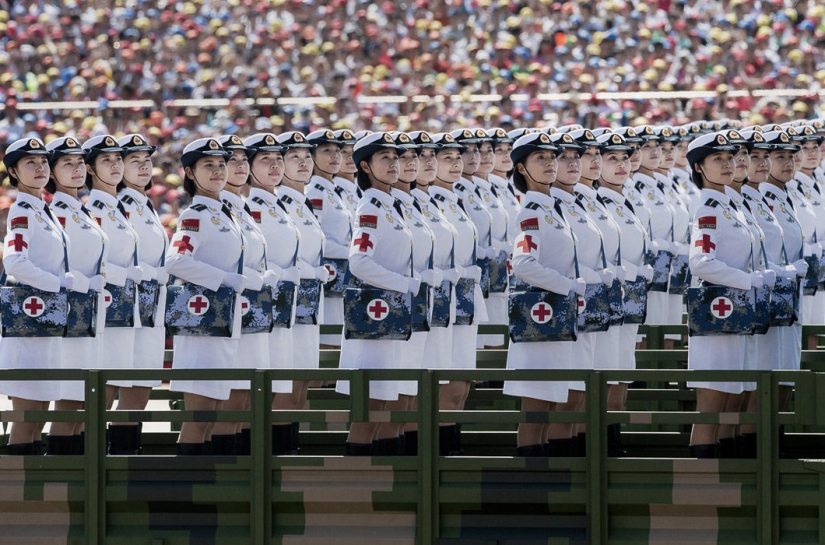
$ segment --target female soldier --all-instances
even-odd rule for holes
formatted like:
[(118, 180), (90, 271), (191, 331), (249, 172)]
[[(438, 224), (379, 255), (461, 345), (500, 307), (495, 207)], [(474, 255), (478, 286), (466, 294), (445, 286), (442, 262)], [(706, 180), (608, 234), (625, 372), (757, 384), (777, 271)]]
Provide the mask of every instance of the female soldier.
[[(598, 226), (590, 217), (585, 204), (577, 199), (573, 189), (580, 183), (582, 175), (582, 163), (581, 156), (585, 151), (585, 147), (576, 142), (571, 133), (559, 133), (550, 136), (550, 140), (560, 151), (557, 159), (559, 166), (555, 182), (549, 194), (558, 200), (564, 216), (576, 238), (576, 243), (579, 268), (582, 277), (589, 285), (602, 283), (610, 287), (617, 276), (611, 268), (603, 268), (602, 251), (604, 237)], [(579, 332), (577, 340), (573, 347), (573, 359), (579, 363), (579, 368), (590, 369), (594, 367), (596, 355), (596, 344), (602, 336), (598, 333)], [(574, 455), (584, 455), (584, 436), (573, 437)], [(569, 388), (578, 392), (579, 403), (584, 404), (584, 383), (574, 381)], [(591, 134), (581, 134), (589, 142), (594, 142)], [(574, 433), (583, 424), (573, 426)], [(591, 166), (590, 175), (596, 175)], [(581, 404), (577, 409), (584, 409)]]
[[(86, 186), (90, 189), (88, 209), (94, 219), (107, 235), (110, 242), (105, 271), (107, 283), (114, 287), (123, 287), (132, 281), (135, 286), (142, 281), (152, 279), (152, 271), (143, 269), (140, 265), (139, 241), (138, 234), (132, 226), (125, 209), (117, 197), (117, 191), (122, 188), (124, 165), (121, 148), (112, 135), (101, 135), (86, 141), (83, 146), (87, 168)], [(135, 349), (135, 331), (140, 326), (138, 318), (133, 326), (106, 327), (103, 336), (103, 366), (129, 369), (134, 367)], [(132, 381), (121, 381), (107, 382), (107, 408), (113, 405), (115, 395), (119, 395), (118, 409), (144, 408), (150, 391), (145, 388), (132, 388)], [(135, 453), (139, 448), (140, 427), (136, 424), (123, 423), (109, 425), (110, 453)], [(108, 324), (111, 314), (112, 288), (107, 287), (104, 296)], [(132, 301), (137, 314), (137, 298)]]
[[(151, 187), (152, 157), (156, 150), (140, 134), (129, 134), (118, 140), (118, 144), (123, 150), (124, 171), (123, 178), (123, 187), (119, 193), (119, 198), (134, 229), (138, 235), (139, 245), (140, 265), (150, 280), (140, 284), (138, 290), (143, 289), (150, 283), (156, 283), (157, 295), (153, 323), (143, 323), (135, 332), (134, 368), (163, 369), (165, 347), (165, 334), (164, 319), (168, 276), (165, 269), (165, 256), (168, 244), (166, 231), (145, 191)], [(117, 410), (143, 410), (148, 402), (152, 387), (161, 385), (159, 381), (131, 381), (131, 388), (121, 390)], [(141, 422), (136, 425), (112, 427), (112, 454), (138, 454), (140, 449)]]
[[(630, 157), (635, 151), (621, 135), (608, 133), (597, 138), (602, 156), (598, 194), (601, 202), (619, 229), (619, 240), (621, 247), (621, 264), (626, 270), (626, 279), (631, 280), (652, 279), (653, 269), (644, 263), (647, 233), (645, 226), (635, 214), (634, 208), (621, 192), (631, 174)], [(610, 331), (617, 331), (618, 339), (617, 355), (606, 362), (599, 361), (598, 366), (619, 369), (635, 369), (636, 365), (635, 350), (638, 325), (626, 323), (619, 327), (611, 326)], [(627, 383), (608, 384), (607, 407), (609, 411), (624, 411), (627, 395)], [(608, 429), (608, 456), (622, 456), (623, 452), (621, 445), (620, 424), (609, 424)], [(607, 235), (610, 230), (603, 230)]]
[[(249, 178), (251, 186), (247, 203), (253, 218), (258, 224), (267, 242), (267, 270), (275, 273), (279, 281), (290, 282), (296, 287), (300, 280), (298, 265), (299, 231), (275, 193), (282, 181), (284, 173), (283, 147), (279, 145), (274, 134), (260, 133), (251, 136), (244, 140), (250, 164)], [(276, 326), (269, 335), (269, 364), (271, 368), (288, 369), (294, 366), (293, 334), (290, 328)], [(301, 397), (304, 393), (299, 387), (293, 388), (293, 381), (277, 380), (272, 383), (273, 398), (272, 403), (273, 410), (297, 410), (303, 408)], [(280, 423), (272, 425), (272, 448), (274, 454), (298, 454), (298, 423)], [(250, 438), (249, 430), (242, 430), (241, 454), (248, 454)], [(288, 304), (288, 310), (291, 315), (295, 296)]]
[[(311, 149), (313, 161), (313, 174), (306, 188), (306, 195), (314, 214), (324, 233), (325, 239), (323, 252), (324, 264), (330, 272), (331, 280), (346, 274), (346, 261), (350, 246), (352, 231), (352, 218), (342, 197), (336, 190), (334, 179), (343, 163), (342, 149), (344, 145), (343, 141), (337, 140), (331, 130), (318, 130), (307, 135), (307, 142), (315, 147)], [(325, 285), (324, 310), (322, 325), (343, 325), (343, 293), (331, 290), (336, 282), (329, 282)], [(320, 342), (323, 347), (330, 348), (340, 346), (340, 335), (321, 335)]]
[[(734, 154), (738, 149), (724, 135), (716, 133), (700, 136), (689, 145), (688, 157), (694, 182), (700, 188), (703, 203), (697, 212), (697, 218), (692, 224), (690, 259), (690, 270), (699, 281), (743, 290), (762, 287), (763, 273), (753, 270), (753, 237), (741, 212), (732, 204), (729, 196), (725, 194), (725, 187), (732, 183), (735, 171)], [(753, 346), (749, 344), (747, 335), (726, 335), (706, 336), (698, 335), (691, 338), (688, 351), (688, 365), (690, 369), (719, 369), (742, 370)], [(742, 394), (744, 386), (741, 382), (693, 382), (687, 386), (697, 388), (697, 412), (719, 412), (724, 410), (729, 394)], [(715, 458), (718, 424), (695, 424), (690, 441), (691, 455), (698, 458)]]
[(493, 186), (507, 214), (508, 219), (507, 230), (507, 239), (510, 243), (509, 253), (512, 254), (512, 242), (519, 233), (518, 223), (516, 219), (521, 207), (518, 200), (510, 177), (513, 166), (511, 155), (513, 141), (503, 129), (497, 128), (487, 130), (487, 136), (493, 139), (494, 157), (493, 171), (486, 178)]
[[(176, 232), (167, 251), (166, 263), (169, 274), (216, 292), (221, 286), (229, 286), (238, 295), (245, 289), (245, 276), (241, 274), (244, 242), (242, 233), (226, 206), (221, 204), (220, 195), (228, 179), (226, 161), (229, 155), (215, 138), (201, 138), (185, 146), (181, 160), (185, 175), (183, 188), (192, 199), (192, 205), (181, 214)], [(228, 368), (236, 362), (240, 335), (241, 313), (236, 311), (233, 317), (231, 337), (196, 336), (174, 336), (173, 369)], [(186, 410), (216, 410), (219, 402), (229, 399), (232, 385), (227, 382), (176, 380), (170, 383), (170, 390), (183, 392)], [(204, 455), (204, 446), (212, 422), (184, 422), (177, 445), (178, 455)]]
[[(306, 137), (302, 133), (295, 131), (280, 134), (277, 138), (278, 145), (283, 148), (284, 168), (283, 179), (278, 190), (279, 199), (292, 219), (299, 232), (300, 239), (298, 261), (300, 280), (299, 284), (316, 284), (319, 288), (318, 298), (312, 301), (313, 307), (305, 309), (308, 314), (314, 315), (314, 318), (296, 318), (296, 323), (292, 327), (294, 368), (315, 369), (319, 368), (320, 319), (325, 301), (322, 285), (330, 279), (330, 273), (323, 263), (325, 235), (312, 210), (304, 191), (312, 176), (313, 162), (311, 151), (315, 145), (307, 143)], [(308, 381), (293, 381), (293, 400), (296, 408), (302, 408), (306, 401)], [(299, 423), (292, 423), (292, 451), (298, 451)]]
[[(86, 167), (83, 159), (84, 151), (77, 140), (71, 137), (63, 137), (49, 143), (51, 174), (46, 190), (54, 194), (50, 209), (72, 244), (69, 256), (70, 261), (82, 274), (90, 279), (90, 288), (97, 293), (98, 312), (96, 326), (97, 336), (69, 338), (63, 339), (62, 368), (102, 368), (102, 338), (105, 321), (104, 304), (102, 297), (104, 282), (101, 272), (105, 267), (108, 237), (88, 214), (86, 209), (77, 198), (77, 191), (84, 186), (86, 179)], [(47, 453), (52, 454), (79, 454), (83, 451), (82, 423), (61, 423), (51, 424)], [(55, 403), (56, 410), (78, 410), (83, 408), (85, 396), (85, 385), (79, 381), (63, 381), (61, 385), (61, 400)]]
[(343, 143), (341, 150), (342, 161), (341, 166), (337, 174), (333, 179), (336, 187), (335, 191), (341, 198), (353, 221), (358, 202), (362, 196), (355, 180), (357, 169), (352, 159), (353, 147), (357, 141), (353, 132), (347, 129), (339, 130), (333, 132), (335, 139)]
[[(15, 283), (54, 293), (63, 288), (86, 294), (90, 286), (89, 279), (80, 272), (70, 269), (67, 254), (71, 248), (58, 223), (41, 197), (41, 191), (49, 180), (49, 153), (40, 139), (26, 138), (14, 142), (6, 148), (3, 161), (9, 175), (10, 184), (18, 190), (17, 198), (10, 208), (4, 246), (3, 262), (6, 275)], [(4, 337), (0, 343), (0, 366), (7, 369), (56, 369), (62, 366), (61, 356), (62, 340), (58, 337)], [(49, 402), (61, 399), (61, 384), (56, 381), (8, 381), (0, 383), (0, 393), (11, 396), (13, 411), (48, 410)], [(8, 453), (12, 455), (35, 455), (44, 422), (16, 422), (12, 424), (8, 444)]]
[[(404, 219), (395, 206), (395, 200), (391, 195), (391, 189), (398, 179), (399, 171), (398, 148), (390, 134), (377, 132), (362, 138), (354, 147), (353, 158), (358, 168), (358, 184), (364, 195), (357, 208), (357, 221), (349, 256), (352, 273), (367, 285), (372, 287), (417, 295), (422, 281), (410, 275), (413, 267), (413, 236)], [(358, 369), (392, 368), (404, 359), (404, 352), (410, 349), (405, 341), (350, 339), (344, 337), (342, 342), (340, 368)], [(362, 423), (352, 422), (346, 445), (346, 455), (367, 455), (371, 454), (394, 455), (402, 453), (397, 426), (393, 431), (394, 436), (377, 439), (378, 423)], [(383, 410), (387, 401), (396, 401), (399, 397), (399, 383), (391, 381), (371, 381), (369, 388), (370, 410)], [(349, 381), (338, 381), (337, 392), (349, 394)]]
[[(478, 235), (475, 225), (464, 209), (464, 203), (452, 189), (461, 179), (461, 174), (464, 169), (462, 156), (466, 149), (449, 134), (440, 133), (433, 136), (433, 142), (439, 146), (436, 157), (438, 170), (428, 192), (455, 230), (454, 245), (454, 267), (461, 279), (473, 280), (473, 318), (471, 323), (457, 323), (453, 326), (452, 367), (462, 369), (474, 369), (476, 365), (476, 339), (479, 320), (486, 320), (486, 311), (480, 287), (481, 271), (476, 262), (476, 257), (480, 255), (478, 247)], [(462, 410), (469, 393), (470, 383), (466, 381), (452, 381), (440, 389), (441, 410)], [(440, 440), (441, 455), (460, 454), (460, 429), (457, 424), (444, 424), (439, 428)]]
[[(577, 252), (575, 238), (569, 224), (565, 219), (559, 202), (551, 196), (551, 187), (556, 179), (557, 165), (556, 154), (560, 149), (552, 144), (549, 136), (544, 133), (532, 133), (520, 137), (514, 144), (512, 154), (514, 165), (513, 180), (517, 190), (523, 193), (522, 209), (518, 217), (521, 233), (516, 237), (512, 264), (514, 274), (532, 286), (562, 295), (573, 292), (583, 296), (586, 286), (584, 280), (575, 276), (575, 264)], [(557, 411), (574, 410), (579, 405), (581, 394), (567, 381), (540, 382), (536, 381), (505, 381), (504, 393), (521, 397), (521, 411)], [(575, 367), (574, 342), (526, 342), (512, 344), (509, 350), (507, 369), (569, 369)], [(572, 425), (563, 423), (549, 424), (521, 423), (518, 428), (518, 456), (570, 456), (572, 452)]]

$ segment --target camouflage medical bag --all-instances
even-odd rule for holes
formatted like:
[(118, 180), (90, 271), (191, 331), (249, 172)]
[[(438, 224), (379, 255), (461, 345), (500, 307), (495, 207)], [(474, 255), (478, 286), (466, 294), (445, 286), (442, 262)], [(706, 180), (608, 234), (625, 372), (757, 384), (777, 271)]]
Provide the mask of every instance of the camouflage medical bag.
[(346, 339), (381, 340), (409, 340), (412, 330), (412, 294), (370, 287), (347, 288), (344, 293), (344, 331)]
[(0, 287), (0, 324), (2, 337), (63, 337), (66, 331), (68, 307), (66, 290), (62, 289), (58, 293), (49, 292), (28, 286), (22, 285)]
[(236, 297), (236, 293), (231, 287), (221, 286), (216, 292), (202, 286), (187, 282), (180, 285), (169, 286), (166, 305), (165, 324), (169, 335), (231, 337)]
[(552, 292), (535, 289), (534, 291), (511, 293), (509, 297), (509, 334), (512, 342), (538, 342), (573, 341), (577, 340), (578, 316), (578, 297), (575, 292), (571, 292), (566, 295), (562, 295)]
[(689, 288), (687, 294), (687, 304), (689, 336), (733, 335), (749, 335), (753, 333), (755, 325), (755, 289), (740, 289), (703, 283), (699, 286)]

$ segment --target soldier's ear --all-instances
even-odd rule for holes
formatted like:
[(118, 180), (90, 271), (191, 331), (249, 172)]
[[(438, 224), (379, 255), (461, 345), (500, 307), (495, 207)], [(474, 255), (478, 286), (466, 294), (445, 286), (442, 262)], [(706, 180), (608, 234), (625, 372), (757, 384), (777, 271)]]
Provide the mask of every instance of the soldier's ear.
[(361, 160), (359, 164), (359, 168), (360, 168), (366, 173), (371, 173), (371, 169), (370, 169), (368, 161), (364, 160)]
[(190, 166), (186, 166), (184, 172), (185, 176), (194, 180), (194, 175), (191, 167)]
[(525, 167), (523, 163), (517, 163), (516, 165), (516, 169), (519, 173), (523, 175), (527, 174), (526, 168)]

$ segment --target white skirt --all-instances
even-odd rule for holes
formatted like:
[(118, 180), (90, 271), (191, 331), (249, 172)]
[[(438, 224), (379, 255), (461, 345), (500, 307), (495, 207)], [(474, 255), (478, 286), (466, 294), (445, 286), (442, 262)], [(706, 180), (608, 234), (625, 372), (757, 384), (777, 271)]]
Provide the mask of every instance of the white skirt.
[(648, 292), (647, 313), (645, 324), (648, 325), (664, 325), (668, 323), (668, 296), (670, 295), (665, 292), (652, 292)]
[[(63, 338), (61, 369), (99, 369), (102, 356), (102, 348), (101, 337), (89, 337), (85, 338)], [(74, 401), (85, 401), (85, 385), (83, 381), (67, 381), (60, 381), (60, 399)]]
[[(664, 324), (667, 325), (682, 325), (682, 321), (683, 311), (685, 307), (683, 295), (673, 294), (667, 294), (667, 311)], [(681, 340), (681, 335), (675, 334), (666, 334), (663, 338), (673, 340)]]
[[(594, 369), (595, 351), (597, 336), (602, 334), (602, 332), (597, 333), (578, 333), (577, 340), (573, 345), (573, 352), (572, 356), (574, 364), (573, 369)], [(571, 381), (568, 386), (572, 390), (581, 391), (585, 391), (585, 381)]]
[[(635, 369), (635, 341), (638, 325), (621, 325), (619, 326), (612, 326), (605, 332), (595, 333), (594, 364), (594, 369)], [(608, 384), (618, 384), (619, 381), (609, 381)], [(620, 381), (629, 383), (633, 381)]]
[[(512, 343), (509, 348), (506, 369), (577, 369), (573, 357), (574, 342), (529, 342), (527, 343)], [(530, 398), (558, 403), (567, 403), (571, 381), (521, 381), (507, 380), (504, 385), (503, 393), (507, 395)]]
[(825, 324), (825, 290), (819, 289), (813, 299), (811, 307), (813, 307), (810, 314), (811, 324), (820, 325)]
[[(173, 341), (174, 346), (173, 369), (228, 369), (236, 359), (240, 340), (231, 338), (217, 337), (174, 336)], [(228, 400), (231, 389), (229, 381), (213, 381), (173, 380), (170, 384), (170, 390), (194, 394), (217, 400)]]
[[(688, 348), (688, 368), (692, 370), (746, 370), (746, 362), (757, 360), (756, 343), (751, 342), (750, 336), (744, 335), (728, 335), (726, 336), (695, 336), (691, 338)], [(747, 390), (755, 390), (755, 383), (691, 381), (686, 384), (691, 388), (702, 388), (734, 394), (740, 394)]]
[[(344, 322), (343, 297), (325, 297), (324, 299), (322, 324), (327, 325), (342, 325)], [(320, 343), (332, 346), (341, 346), (341, 335), (333, 334), (320, 335)]]
[[(0, 338), (0, 369), (27, 369), (36, 370), (61, 368), (62, 338), (58, 337), (22, 338), (18, 337)], [(55, 401), (61, 398), (61, 385), (59, 381), (2, 381), (0, 385), (0, 394), (35, 401)]]
[(293, 359), (291, 367), (295, 369), (316, 369), (320, 367), (319, 347), (320, 326), (308, 324), (293, 324), (291, 328), (293, 345)]
[(476, 369), (476, 344), (478, 327), (475, 323), (472, 325), (456, 325), (451, 328), (453, 333), (452, 356), (452, 362), (447, 368), (460, 369)]
[[(105, 328), (102, 336), (103, 346), (103, 352), (102, 367), (105, 369), (131, 369), (134, 367), (135, 349), (135, 338), (136, 328), (120, 327), (122, 328)], [(132, 386), (132, 380), (115, 380), (106, 382), (109, 386), (128, 387)]]
[[(235, 361), (232, 367), (239, 369), (254, 369), (269, 368), (269, 333), (261, 332), (263, 333), (245, 334), (241, 335), (238, 349)], [(250, 390), (250, 382), (246, 380), (233, 380), (228, 382), (231, 390)]]
[[(776, 328), (781, 331), (782, 342), (781, 343), (781, 355), (777, 369), (786, 370), (799, 370), (801, 362), (802, 338), (802, 325), (798, 323), (788, 327)], [(779, 382), (783, 386), (793, 386), (795, 382)]]
[(802, 325), (810, 325), (815, 324), (814, 320), (814, 316), (816, 312), (815, 307), (817, 303), (816, 299), (816, 295), (803, 295), (802, 304)]
[[(142, 327), (135, 330), (135, 345), (134, 368), (139, 369), (162, 369), (165, 355), (165, 342), (166, 334), (164, 325), (166, 298), (167, 292), (166, 287), (162, 286), (159, 292), (157, 309), (154, 327)], [(160, 387), (162, 380), (150, 381), (132, 381), (132, 386), (139, 387)]]
[[(289, 369), (293, 368), (293, 337), (292, 330), (287, 328), (274, 328), (269, 335), (269, 358), (270, 368), (275, 369)], [(293, 386), (291, 380), (272, 380), (272, 389), (273, 393), (291, 393)]]
[[(339, 369), (384, 369), (399, 368), (406, 348), (406, 341), (380, 340), (342, 339)], [(394, 401), (398, 399), (400, 381), (371, 381), (369, 385), (369, 398), (386, 401)], [(350, 395), (350, 385), (348, 380), (338, 380), (336, 386), (336, 392), (346, 395)]]
[[(508, 307), (509, 297), (508, 293), (490, 293), (489, 298), (484, 300), (488, 316), (488, 323), (496, 325), (507, 325), (509, 321), (508, 312)], [(487, 334), (478, 335), (477, 348), (483, 348), (487, 346), (500, 346), (504, 344), (504, 336), (500, 334), (493, 335)]]
[[(402, 350), (400, 367), (404, 369), (424, 369), (424, 352), (429, 332), (414, 332), (409, 339)], [(418, 383), (415, 381), (399, 381), (398, 388), (399, 394), (410, 396), (415, 396), (418, 392)]]

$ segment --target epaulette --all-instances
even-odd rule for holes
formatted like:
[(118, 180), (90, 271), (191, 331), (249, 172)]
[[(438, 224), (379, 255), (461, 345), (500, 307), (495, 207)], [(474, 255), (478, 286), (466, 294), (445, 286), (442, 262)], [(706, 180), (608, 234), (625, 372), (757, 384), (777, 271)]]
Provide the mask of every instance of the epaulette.
[(123, 203), (127, 204), (131, 204), (135, 203), (135, 201), (133, 197), (129, 195), (125, 195), (120, 199)]
[(106, 206), (104, 202), (100, 200), (97, 200), (92, 203), (92, 206), (99, 209), (103, 209)]
[(317, 189), (323, 192), (327, 192), (327, 188), (326, 188), (320, 184), (316, 183), (314, 183), (313, 186), (314, 189)]
[(191, 206), (190, 205), (190, 209), (200, 212), (205, 210), (209, 207), (201, 203), (198, 203)]
[(61, 202), (54, 203), (53, 206), (58, 208), (65, 209), (69, 209), (69, 207), (67, 203), (60, 201)]
[(460, 191), (466, 191), (466, 187), (462, 184), (460, 182), (456, 182), (454, 186), (455, 190)]
[(21, 208), (28, 209), (32, 209), (33, 207), (29, 203), (22, 201), (17, 201), (17, 203)]
[(540, 208), (540, 206), (538, 203), (534, 202), (530, 202), (524, 207), (530, 210), (536, 210)]
[(379, 208), (384, 208), (384, 204), (378, 199), (374, 197), (370, 199), (370, 203)]
[(291, 204), (293, 201), (293, 200), (290, 196), (286, 195), (280, 197), (280, 201), (281, 201), (287, 204)]
[(708, 206), (714, 208), (720, 205), (720, 204), (717, 200), (713, 199), (708, 199), (704, 204), (704, 206)]
[(437, 194), (433, 196), (433, 198), (441, 202), (445, 202), (447, 200), (445, 196), (441, 194)]
[(265, 201), (261, 198), (257, 196), (256, 196), (249, 199), (253, 202), (262, 206), (266, 206), (266, 201)]
[(779, 200), (778, 196), (775, 194), (769, 191), (766, 191), (764, 197), (767, 198), (774, 200)]

